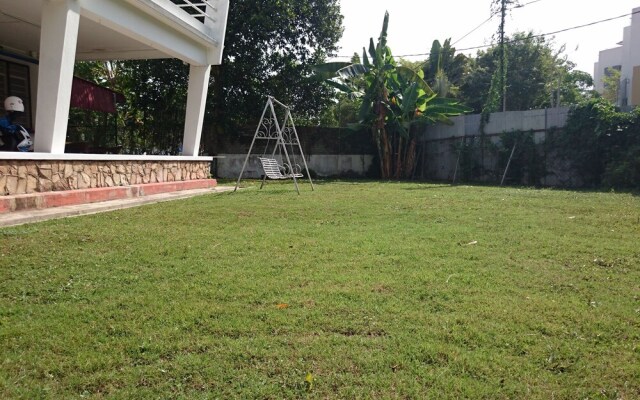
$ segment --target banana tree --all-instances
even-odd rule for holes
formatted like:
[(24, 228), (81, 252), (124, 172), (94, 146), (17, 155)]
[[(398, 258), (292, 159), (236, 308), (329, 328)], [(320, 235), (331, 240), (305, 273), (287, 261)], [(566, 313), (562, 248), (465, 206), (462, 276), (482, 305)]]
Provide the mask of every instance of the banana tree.
[(439, 98), (424, 80), (423, 72), (397, 65), (387, 44), (387, 33), (389, 14), (385, 13), (382, 30), (376, 45), (371, 37), (368, 51), (363, 48), (362, 63), (350, 63), (338, 62), (316, 65), (313, 69), (317, 77), (325, 80), (337, 89), (362, 98), (362, 103), (359, 113), (359, 124), (369, 128), (378, 151), (382, 178), (407, 178), (411, 176), (416, 162), (416, 152), (417, 140), (415, 132), (415, 123), (451, 123), (449, 116), (459, 115), (470, 110), (452, 99)]

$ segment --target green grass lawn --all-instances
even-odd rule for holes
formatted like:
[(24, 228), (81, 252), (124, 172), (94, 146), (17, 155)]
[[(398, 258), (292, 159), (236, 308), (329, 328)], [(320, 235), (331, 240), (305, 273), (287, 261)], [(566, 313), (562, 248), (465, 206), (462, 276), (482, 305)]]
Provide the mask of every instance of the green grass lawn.
[(331, 182), (317, 184), (314, 192), (304, 183), (299, 197), (290, 182), (257, 188), (94, 215), (0, 229), (0, 398), (242, 398), (335, 398), (640, 399), (640, 197), (627, 194), (440, 185), (436, 184)]

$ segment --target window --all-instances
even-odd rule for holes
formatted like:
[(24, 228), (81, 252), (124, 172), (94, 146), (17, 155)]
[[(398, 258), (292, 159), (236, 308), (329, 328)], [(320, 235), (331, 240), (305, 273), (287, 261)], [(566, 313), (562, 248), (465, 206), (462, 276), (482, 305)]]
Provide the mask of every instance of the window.
[(4, 99), (9, 96), (17, 96), (22, 99), (25, 107), (25, 113), (16, 120), (16, 122), (28, 129), (33, 129), (32, 123), (30, 79), (29, 67), (21, 64), (0, 60), (0, 101), (3, 107)]
[(621, 72), (622, 68), (622, 66), (620, 65), (616, 65), (614, 66), (606, 67), (604, 71), (605, 76), (609, 77), (613, 75), (615, 72), (613, 71)]

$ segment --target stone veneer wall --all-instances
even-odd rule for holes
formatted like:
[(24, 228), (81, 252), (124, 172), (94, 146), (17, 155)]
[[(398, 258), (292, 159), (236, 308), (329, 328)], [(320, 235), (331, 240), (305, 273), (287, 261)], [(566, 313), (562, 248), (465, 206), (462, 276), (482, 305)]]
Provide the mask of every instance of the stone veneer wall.
[(205, 179), (210, 177), (210, 163), (205, 161), (105, 161), (69, 160), (0, 160), (0, 195), (11, 195), (41, 192), (122, 186), (141, 184)]

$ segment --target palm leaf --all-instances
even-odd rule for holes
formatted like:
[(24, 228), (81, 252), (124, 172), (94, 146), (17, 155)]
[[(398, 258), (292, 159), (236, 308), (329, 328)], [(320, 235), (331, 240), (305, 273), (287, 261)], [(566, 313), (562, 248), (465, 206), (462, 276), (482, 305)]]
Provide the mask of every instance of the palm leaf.
[(318, 74), (333, 74), (332, 78), (333, 77), (337, 76), (337, 72), (341, 69), (353, 64), (349, 62), (330, 62), (328, 63), (320, 64), (312, 66), (311, 69), (314, 72)]
[(455, 114), (459, 115), (473, 111), (473, 109), (465, 105), (460, 103), (460, 101), (456, 99), (436, 97), (429, 103), (429, 107), (430, 107), (454, 110)]
[(362, 64), (350, 64), (340, 69), (337, 73), (340, 77), (344, 79), (348, 79), (364, 75), (368, 73), (370, 69)]
[(387, 47), (387, 35), (389, 20), (389, 15), (388, 11), (385, 11), (385, 15), (384, 17), (382, 30), (379, 38), (378, 41), (379, 46), (383, 49)]
[(397, 71), (398, 75), (408, 83), (416, 82), (420, 88), (426, 93), (430, 95), (434, 93), (430, 86), (420, 76), (420, 75), (413, 70), (407, 67), (403, 66), (398, 66)]
[(366, 51), (363, 46), (363, 63), (366, 67), (371, 68), (371, 64), (367, 55)]
[(406, 116), (411, 116), (414, 114), (418, 97), (418, 86), (414, 81), (403, 93), (402, 114)]
[(331, 86), (339, 90), (348, 94), (352, 94), (356, 93), (356, 90), (342, 83), (334, 81), (329, 79), (330, 80), (326, 80), (326, 83)]
[(383, 61), (381, 56), (378, 52), (378, 48), (374, 43), (373, 38), (370, 38), (369, 51), (370, 56), (375, 67), (379, 67), (381, 66)]

